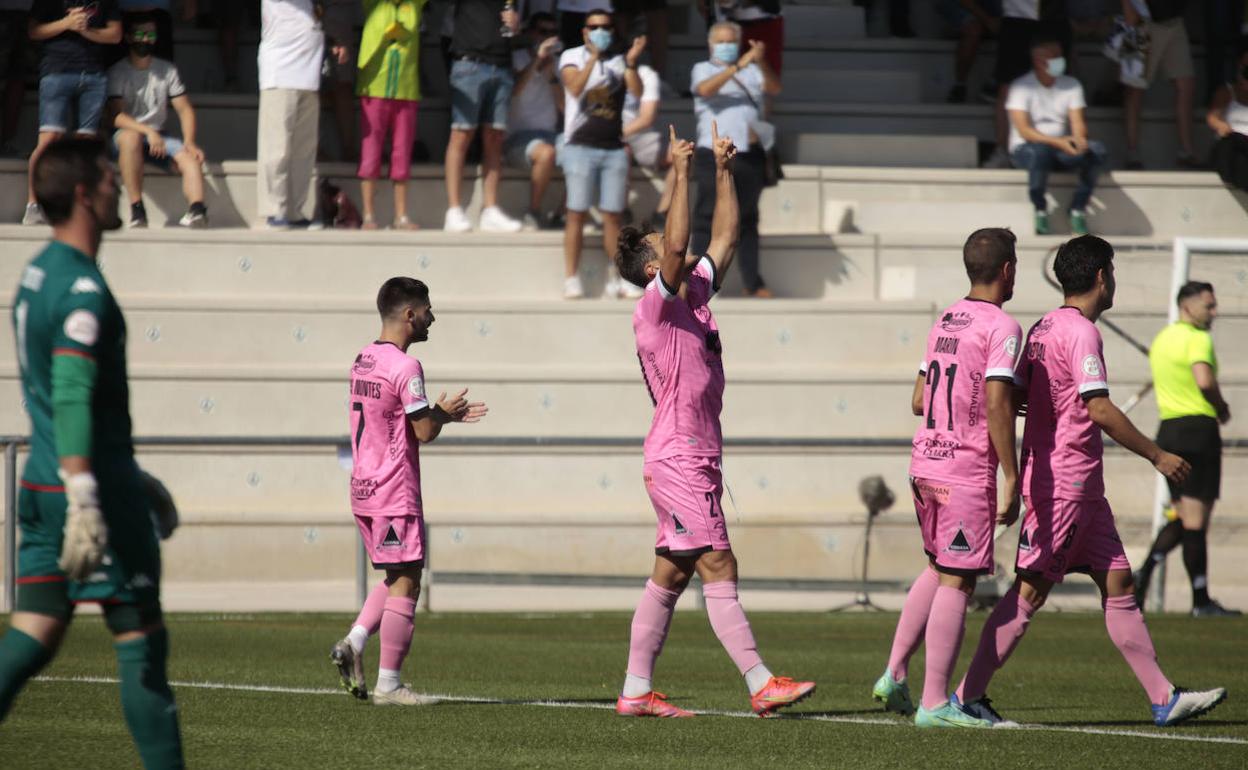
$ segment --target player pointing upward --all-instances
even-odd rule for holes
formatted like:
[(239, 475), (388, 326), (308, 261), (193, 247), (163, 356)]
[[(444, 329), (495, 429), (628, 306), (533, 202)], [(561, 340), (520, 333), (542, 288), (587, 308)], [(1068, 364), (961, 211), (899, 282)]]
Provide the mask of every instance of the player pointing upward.
[(656, 409), (645, 444), (644, 480), (658, 519), (655, 565), (633, 619), (627, 675), (616, 709), (620, 715), (678, 717), (693, 715), (670, 704), (651, 685), (654, 665), (665, 640), (676, 603), (695, 571), (701, 577), (708, 615), (713, 629), (746, 681), (754, 711), (764, 717), (813, 693), (816, 684), (772, 676), (757, 651), (750, 626), (737, 597), (737, 563), (731, 549), (720, 503), (722, 493), (720, 416), (724, 383), (719, 332), (708, 305), (733, 257), (739, 233), (737, 203), (732, 174), (733, 142), (719, 136), (712, 122), (716, 193), (711, 239), (705, 255), (686, 256), (689, 233), (688, 174), (694, 147), (669, 128), (675, 171), (673, 201), (663, 235), (631, 226), (622, 230), (617, 264), (622, 277), (645, 291), (634, 312), (633, 324), (643, 376)]

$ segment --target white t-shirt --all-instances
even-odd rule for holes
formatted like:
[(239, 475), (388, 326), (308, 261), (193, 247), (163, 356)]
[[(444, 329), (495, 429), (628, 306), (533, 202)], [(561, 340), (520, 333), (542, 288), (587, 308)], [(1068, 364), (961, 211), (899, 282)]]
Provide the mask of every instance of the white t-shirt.
[[(549, 75), (545, 72), (538, 70), (533, 72), (525, 82), (524, 87), (518, 91), (513, 90), (508, 120), (508, 131), (512, 133), (529, 130), (559, 131), (558, 108), (552, 88), (548, 81)], [(519, 49), (512, 53), (513, 69), (518, 73), (525, 69), (533, 59), (533, 54), (527, 49)]]
[(259, 89), (263, 90), (278, 88), (318, 91), (320, 87), (322, 62), (324, 53), (324, 37), (322, 27), (315, 15), (313, 0), (262, 0), (261, 8), (262, 20), (261, 38), (258, 51)]
[[(600, 60), (595, 64), (580, 96), (575, 98), (565, 87), (564, 134), (566, 143), (605, 149), (622, 148), (622, 109), (626, 91), (625, 74), (626, 64), (621, 54), (605, 61)], [(561, 80), (566, 67), (584, 68), (589, 57), (586, 47), (581, 46), (563, 51), (558, 64)]]
[(1231, 99), (1227, 107), (1224, 120), (1229, 124), (1235, 133), (1243, 135), (1248, 135), (1248, 104), (1239, 102), (1236, 97), (1233, 85), (1228, 85), (1231, 92)]
[[(1069, 76), (1059, 76), (1050, 88), (1043, 86), (1033, 71), (1015, 80), (1010, 86), (1005, 107), (1007, 111), (1026, 111), (1033, 129), (1047, 136), (1058, 137), (1070, 134), (1070, 111), (1074, 109), (1084, 109), (1086, 105), (1083, 88), (1077, 79)], [(1011, 152), (1026, 142), (1011, 122), (1009, 146)]]
[(743, 152), (750, 147), (750, 127), (761, 119), (759, 109), (763, 101), (764, 78), (761, 69), (755, 64), (751, 64), (738, 72), (722, 86), (716, 94), (705, 98), (697, 95), (697, 85), (723, 71), (727, 66), (713, 59), (695, 64), (691, 73), (691, 88), (694, 92), (694, 108), (697, 121), (697, 147), (711, 148), (711, 124), (715, 121), (720, 137), (729, 136), (738, 149)]
[(122, 111), (141, 124), (159, 131), (165, 126), (170, 100), (185, 94), (186, 89), (175, 66), (170, 62), (153, 57), (147, 69), (137, 69), (127, 57), (119, 61), (108, 72), (108, 98), (121, 98), (123, 104)]
[(626, 92), (622, 122), (626, 126), (637, 118), (642, 102), (656, 102), (660, 100), (660, 79), (658, 73), (646, 64), (638, 67), (638, 74), (642, 82), (643, 89), (640, 98), (633, 96), (630, 92)]
[(1040, 0), (1003, 0), (1003, 17), (1039, 20), (1039, 10)]

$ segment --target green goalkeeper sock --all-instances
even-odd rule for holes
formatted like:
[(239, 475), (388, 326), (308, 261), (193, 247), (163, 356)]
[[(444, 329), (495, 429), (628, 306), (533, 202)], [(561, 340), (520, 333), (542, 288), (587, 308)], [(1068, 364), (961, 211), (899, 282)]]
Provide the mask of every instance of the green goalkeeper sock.
[(6, 716), (17, 694), (28, 680), (37, 674), (53, 657), (51, 651), (35, 639), (22, 631), (10, 628), (0, 641), (0, 721)]
[(184, 767), (176, 706), (173, 694), (166, 677), (166, 664), (169, 647), (168, 632), (162, 628), (141, 638), (115, 643), (119, 668), (122, 705), (126, 720), (146, 770), (161, 770)]

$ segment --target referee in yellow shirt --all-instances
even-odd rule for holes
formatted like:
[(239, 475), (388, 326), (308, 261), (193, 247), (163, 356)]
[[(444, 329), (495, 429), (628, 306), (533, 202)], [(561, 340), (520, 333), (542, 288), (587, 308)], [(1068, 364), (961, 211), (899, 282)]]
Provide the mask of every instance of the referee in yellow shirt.
[(1193, 589), (1193, 617), (1240, 616), (1240, 611), (1226, 609), (1209, 597), (1207, 585), (1207, 556), (1206, 537), (1213, 508), (1220, 493), (1222, 444), (1218, 425), (1230, 421), (1230, 411), (1217, 383), (1218, 364), (1209, 330), (1217, 314), (1217, 303), (1212, 284), (1193, 281), (1183, 285), (1177, 296), (1179, 320), (1163, 329), (1152, 342), (1149, 358), (1161, 420), (1156, 441), (1161, 449), (1180, 455), (1192, 465), (1191, 473), (1182, 484), (1169, 483), (1171, 500), (1178, 517), (1161, 529), (1145, 562), (1135, 576), (1136, 598), (1141, 607), (1154, 569), (1178, 543), (1182, 542), (1183, 560)]

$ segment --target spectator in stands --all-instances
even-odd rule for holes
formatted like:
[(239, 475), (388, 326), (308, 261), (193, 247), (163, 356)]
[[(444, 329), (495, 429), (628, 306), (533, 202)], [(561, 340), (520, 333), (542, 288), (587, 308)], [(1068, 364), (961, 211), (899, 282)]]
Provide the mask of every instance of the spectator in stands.
[(625, 55), (612, 54), (613, 24), (610, 12), (594, 10), (587, 14), (582, 34), (583, 45), (564, 51), (559, 62), (560, 75), (565, 91), (565, 143), (561, 151), (560, 164), (564, 172), (567, 197), (567, 213), (564, 236), (565, 274), (564, 297), (577, 300), (585, 295), (578, 269), (583, 245), (583, 230), (588, 210), (594, 203), (594, 190), (598, 190), (597, 205), (603, 221), (603, 247), (610, 266), (606, 296), (635, 296), (632, 285), (620, 280), (613, 267), (623, 212), (626, 208), (629, 165), (623, 139), (623, 107), (626, 91), (640, 97), (642, 89), (637, 63), (647, 43), (644, 35), (633, 40)]
[[(947, 96), (948, 103), (962, 103), (967, 101), (966, 84), (977, 55), (979, 47), (986, 35), (998, 35), (1001, 25), (1001, 0), (939, 0), (937, 7), (948, 26), (958, 33), (958, 43), (955, 51), (954, 82)], [(996, 86), (990, 82), (985, 85), (985, 90), (995, 99)]]
[[(204, 201), (203, 152), (196, 144), (196, 117), (177, 68), (170, 61), (153, 56), (159, 33), (155, 20), (133, 15), (127, 22), (128, 56), (113, 66), (108, 73), (108, 106), (114, 128), (113, 148), (131, 205), (129, 228), (147, 228), (148, 222), (142, 196), (144, 164), (149, 162), (180, 174), (188, 210), (178, 223), (184, 227), (206, 227), (208, 222)], [(182, 139), (163, 132), (170, 105), (177, 114), (181, 128)]]
[(1237, 61), (1237, 72), (1233, 82), (1224, 85), (1216, 92), (1207, 115), (1208, 124), (1218, 137), (1212, 152), (1212, 164), (1224, 183), (1248, 192), (1248, 45), (1241, 44), (1241, 51)]
[[(140, 21), (152, 21), (155, 25), (158, 38), (152, 53), (157, 58), (172, 63), (174, 59), (172, 0), (118, 0), (122, 16), (123, 29), (129, 29)], [(185, 18), (193, 18), (197, 8), (197, 0), (183, 0), (183, 10)], [(125, 59), (128, 53), (128, 46), (122, 45), (118, 61)]]
[[(1187, 0), (1122, 0), (1122, 13), (1127, 24), (1143, 28), (1150, 40), (1144, 77), (1150, 85), (1159, 73), (1173, 81), (1175, 89), (1175, 118), (1180, 147), (1176, 162), (1180, 167), (1192, 169), (1201, 167), (1194, 155), (1192, 139), (1192, 115), (1195, 84), (1194, 69), (1187, 31), (1183, 17)], [(1127, 85), (1124, 96), (1127, 148), (1126, 169), (1143, 169), (1139, 152), (1140, 116), (1144, 90)]]
[[(1031, 42), (1042, 37), (1059, 41), (1064, 62), (1070, 59), (1072, 34), (1067, 14), (1067, 0), (1012, 0), (1004, 4), (997, 44), (997, 57), (994, 70), (994, 78), (998, 86), (995, 115), (996, 149), (983, 165), (988, 168), (1009, 168), (1011, 160), (1007, 150), (1012, 124), (1006, 113), (1006, 99), (1012, 83), (1032, 69)], [(963, 5), (979, 17), (987, 12), (986, 0), (962, 0)]]
[(258, 55), (260, 95), (259, 100), (257, 176), (257, 214), (268, 228), (308, 227), (315, 214), (315, 162), (319, 129), (319, 92), (324, 51), (324, 38), (313, 0), (261, 0), (262, 28)]
[(122, 39), (122, 26), (116, 0), (99, 0), (88, 5), (69, 5), (63, 0), (36, 0), (30, 11), (29, 39), (43, 44), (40, 66), (39, 99), (39, 130), (37, 144), (29, 159), (28, 170), (28, 197), (22, 224), (44, 224), (45, 220), (36, 202), (31, 180), (36, 163), (48, 145), (72, 129), (79, 135), (92, 136), (97, 134), (106, 98), (107, 86), (106, 64), (110, 47)]
[(451, 49), (454, 60), (450, 73), (452, 125), (445, 157), (445, 177), (448, 204), (443, 229), (449, 232), (467, 232), (473, 227), (462, 206), (461, 186), (466, 156), (479, 126), (481, 130), (483, 178), (483, 205), (479, 225), (481, 230), (489, 232), (516, 232), (522, 228), (521, 222), (508, 216), (498, 205), (498, 193), (501, 177), (502, 155), (513, 83), (511, 64), (511, 38), (519, 29), (520, 17), (513, 7), (504, 5), (497, 0), (454, 0), (454, 27)]
[[(326, 0), (322, 3), (323, 9), (322, 21), (327, 45), (325, 75), (323, 86), (332, 109), (339, 146), (339, 159), (352, 162), (357, 159), (354, 125), (355, 117), (354, 94), (357, 64), (355, 56), (356, 38), (355, 30), (359, 0)], [(374, 0), (366, 0), (363, 7), (370, 8)]]
[(556, 163), (556, 144), (560, 126), (563, 90), (556, 72), (556, 59), (560, 45), (555, 17), (551, 13), (539, 12), (529, 16), (525, 32), (526, 46), (514, 49), (512, 61), (515, 79), (508, 119), (508, 132), (504, 144), (504, 155), (509, 165), (530, 170), (530, 196), (528, 209), (523, 218), (524, 228), (528, 230), (547, 229), (557, 223), (558, 213), (542, 214), (542, 201), (553, 176)]
[(1086, 210), (1098, 175), (1106, 163), (1107, 153), (1101, 142), (1089, 141), (1084, 112), (1086, 105), (1083, 89), (1079, 81), (1064, 74), (1065, 64), (1060, 41), (1051, 37), (1038, 36), (1031, 46), (1033, 71), (1017, 79), (1009, 87), (1006, 105), (1011, 124), (1009, 144), (1014, 166), (1028, 170), (1028, 193), (1035, 210), (1035, 233), (1041, 235), (1049, 234), (1046, 193), (1048, 175), (1054, 169), (1077, 171), (1079, 181), (1070, 206), (1070, 226), (1075, 235), (1087, 235)]
[(14, 157), (19, 154), (15, 143), (24, 95), (27, 64), (27, 53), (30, 49), (28, 33), (28, 23), (31, 0), (0, 0), (0, 101), (0, 157)]
[(669, 29), (667, 0), (614, 0), (614, 17), (616, 24), (615, 32), (618, 39), (627, 40), (639, 35), (645, 35), (650, 62), (662, 82), (666, 75)]
[(708, 27), (722, 21), (735, 22), (741, 29), (740, 47), (748, 48), (749, 44), (756, 41), (763, 44), (766, 62), (777, 78), (782, 74), (784, 43), (784, 22), (780, 0), (698, 0), (699, 8), (708, 21)]
[(659, 110), (661, 83), (658, 72), (644, 64), (637, 69), (642, 83), (642, 93), (639, 97), (627, 92), (623, 109), (623, 136), (631, 159), (639, 166), (658, 174), (665, 174), (664, 188), (651, 221), (653, 227), (661, 230), (671, 203), (672, 185), (675, 173), (670, 159), (668, 143), (669, 135), (655, 128)]
[(733, 175), (738, 199), (740, 227), (738, 258), (746, 296), (764, 298), (773, 296), (760, 274), (759, 203), (765, 180), (765, 153), (763, 145), (769, 138), (758, 133), (763, 130), (761, 105), (765, 95), (778, 95), (781, 90), (780, 79), (768, 63), (765, 44), (756, 40), (741, 54), (742, 29), (736, 22), (717, 22), (708, 33), (709, 59), (693, 66), (691, 81), (697, 125), (697, 140), (694, 161), (694, 181), (697, 186), (691, 244), (692, 253), (701, 253), (710, 239), (715, 194), (711, 123), (717, 122), (719, 137), (730, 137), (738, 149)]
[(419, 227), (409, 219), (407, 212), (407, 181), (410, 175), (411, 155), (416, 136), (417, 111), (420, 94), (418, 67), (420, 47), (419, 32), (423, 2), (419, 0), (365, 0), (366, 15), (360, 46), (357, 87), (361, 102), (361, 140), (359, 174), (363, 201), (363, 229), (376, 229), (375, 209), (376, 181), (380, 176), (383, 148), (388, 134), (391, 146), (390, 175), (394, 188), (394, 209), (393, 230), (415, 230)]

